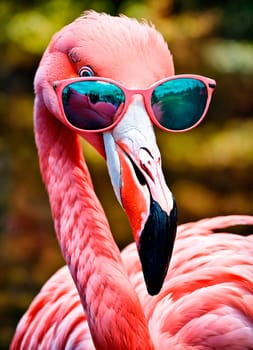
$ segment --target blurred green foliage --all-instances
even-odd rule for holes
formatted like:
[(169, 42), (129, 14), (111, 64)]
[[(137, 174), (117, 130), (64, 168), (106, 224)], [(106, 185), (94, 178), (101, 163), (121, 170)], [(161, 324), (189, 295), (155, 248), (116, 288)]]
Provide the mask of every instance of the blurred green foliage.
[[(0, 199), (0, 242), (1, 246), (0, 295), (0, 349), (7, 348), (17, 322), (45, 280), (63, 263), (55, 237), (47, 197), (40, 177), (32, 130), (33, 78), (41, 56), (53, 33), (88, 9), (107, 12), (114, 15), (120, 13), (152, 21), (165, 37), (173, 54), (177, 73), (193, 73), (207, 75), (217, 80), (217, 88), (208, 114), (204, 122), (196, 129), (188, 133), (172, 135), (157, 131), (158, 141), (161, 151), (166, 179), (177, 200), (180, 222), (201, 218), (206, 216), (241, 213), (252, 214), (253, 192), (253, 119), (253, 45), (252, 41), (253, 31), (253, 5), (251, 0), (238, 1), (190, 0), (102, 1), (38, 0), (28, 1), (1, 0), (0, 7), (0, 171), (1, 192)], [(92, 148), (84, 142), (84, 152), (88, 162), (97, 192), (102, 201), (116, 239), (121, 247), (132, 239), (127, 221), (114, 197), (104, 163)]]

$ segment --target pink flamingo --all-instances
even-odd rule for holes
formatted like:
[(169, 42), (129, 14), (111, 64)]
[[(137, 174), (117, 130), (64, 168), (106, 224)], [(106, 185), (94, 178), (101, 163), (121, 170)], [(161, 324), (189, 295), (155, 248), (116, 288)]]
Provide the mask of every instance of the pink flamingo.
[[(58, 240), (68, 267), (63, 267), (46, 283), (19, 323), (10, 349), (44, 349), (160, 349), (253, 349), (253, 236), (244, 237), (227, 233), (213, 233), (231, 225), (253, 224), (253, 217), (247, 216), (217, 217), (179, 226), (175, 245), (168, 273), (165, 277), (173, 246), (176, 216), (174, 200), (165, 183), (161, 169), (159, 151), (156, 144), (150, 117), (139, 94), (134, 94), (122, 117), (114, 127), (103, 132), (84, 131), (69, 124), (60, 108), (58, 80), (93, 75), (112, 79), (131, 88), (144, 89), (159, 80), (174, 74), (172, 59), (168, 49), (160, 34), (152, 27), (124, 17), (111, 17), (107, 15), (88, 12), (55, 35), (43, 57), (35, 78), (35, 133), (42, 175), (48, 191)], [(141, 260), (141, 264), (134, 244), (129, 245), (121, 255), (113, 239), (104, 213), (94, 192), (91, 180), (82, 154), (78, 136), (75, 130), (90, 142), (106, 160), (116, 195), (128, 215)], [(147, 293), (142, 271), (145, 277), (148, 290), (154, 297)], [(152, 229), (157, 237), (152, 236)]]

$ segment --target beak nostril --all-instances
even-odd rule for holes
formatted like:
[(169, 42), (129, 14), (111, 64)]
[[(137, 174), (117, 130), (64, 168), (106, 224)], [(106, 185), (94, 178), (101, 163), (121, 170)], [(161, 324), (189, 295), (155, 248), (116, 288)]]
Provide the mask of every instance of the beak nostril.
[(139, 152), (141, 153), (143, 151), (147, 152), (153, 160), (154, 158), (154, 157), (148, 148), (144, 147), (140, 147), (140, 151)]
[[(140, 166), (150, 178), (154, 181), (154, 175), (152, 170), (153, 168), (153, 164), (156, 163), (155, 159), (150, 150), (144, 147), (141, 147), (139, 151), (139, 160)], [(159, 165), (159, 162), (158, 163)]]

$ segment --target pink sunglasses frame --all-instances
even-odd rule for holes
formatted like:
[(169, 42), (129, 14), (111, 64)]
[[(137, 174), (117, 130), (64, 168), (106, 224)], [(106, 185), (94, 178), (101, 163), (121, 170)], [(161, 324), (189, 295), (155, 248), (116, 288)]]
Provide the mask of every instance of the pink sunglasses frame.
[[(78, 132), (92, 133), (105, 132), (110, 130), (114, 128), (120, 121), (123, 117), (129, 105), (130, 105), (132, 96), (137, 95), (141, 95), (143, 99), (146, 110), (150, 118), (154, 125), (163, 130), (169, 132), (184, 132), (192, 129), (196, 127), (204, 118), (208, 110), (214, 90), (216, 83), (213, 79), (199, 75), (187, 74), (181, 74), (168, 77), (160, 80), (151, 85), (150, 87), (142, 89), (131, 89), (127, 88), (121, 84), (111, 79), (97, 76), (89, 77), (72, 78), (63, 80), (56, 81), (53, 83), (53, 87), (56, 92), (60, 108), (61, 114), (63, 118), (64, 123), (71, 129)], [(70, 84), (76, 82), (80, 82), (82, 81), (96, 81), (107, 82), (113, 84), (118, 87), (123, 91), (125, 98), (124, 105), (122, 109), (114, 122), (109, 126), (105, 128), (94, 130), (88, 130), (76, 127), (69, 122), (65, 114), (64, 109), (62, 102), (62, 92), (65, 87)], [(179, 130), (168, 129), (160, 124), (157, 119), (152, 109), (151, 102), (151, 96), (155, 88), (161, 84), (168, 81), (173, 80), (181, 79), (182, 78), (190, 78), (201, 81), (205, 86), (207, 90), (207, 99), (205, 109), (202, 115), (197, 122), (190, 127), (185, 129)]]

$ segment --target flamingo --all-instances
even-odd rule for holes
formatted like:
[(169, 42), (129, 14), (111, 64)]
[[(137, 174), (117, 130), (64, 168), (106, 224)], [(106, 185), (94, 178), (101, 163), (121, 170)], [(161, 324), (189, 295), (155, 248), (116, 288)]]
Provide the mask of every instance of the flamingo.
[[(89, 10), (54, 36), (43, 56), (35, 77), (34, 129), (42, 176), (48, 192), (58, 241), (67, 265), (54, 274), (43, 287), (20, 321), (10, 347), (11, 350), (22, 349), (123, 349), (171, 349), (175, 350), (206, 349), (253, 349), (253, 235), (243, 236), (227, 233), (225, 228), (235, 225), (253, 225), (253, 216), (235, 215), (206, 219), (181, 225), (177, 228), (177, 237), (173, 249), (176, 227), (176, 205), (172, 194), (166, 185), (161, 168), (160, 154), (155, 140), (152, 119), (138, 89), (145, 89), (161, 79), (174, 76), (172, 57), (162, 37), (153, 26), (123, 16), (115, 17)], [(66, 79), (74, 83), (81, 77), (102, 77), (102, 84), (112, 80), (135, 91), (117, 122), (110, 121), (114, 127), (106, 127), (100, 132), (74, 126), (63, 117), (64, 112), (57, 91)], [(132, 243), (120, 253), (114, 241), (104, 212), (96, 196), (80, 145), (79, 135), (91, 143), (106, 160), (116, 196), (128, 215), (136, 244)], [(94, 103), (94, 96), (88, 101), (80, 95), (72, 94), (73, 111), (78, 100), (91, 110)], [(101, 107), (106, 119), (112, 114)]]

